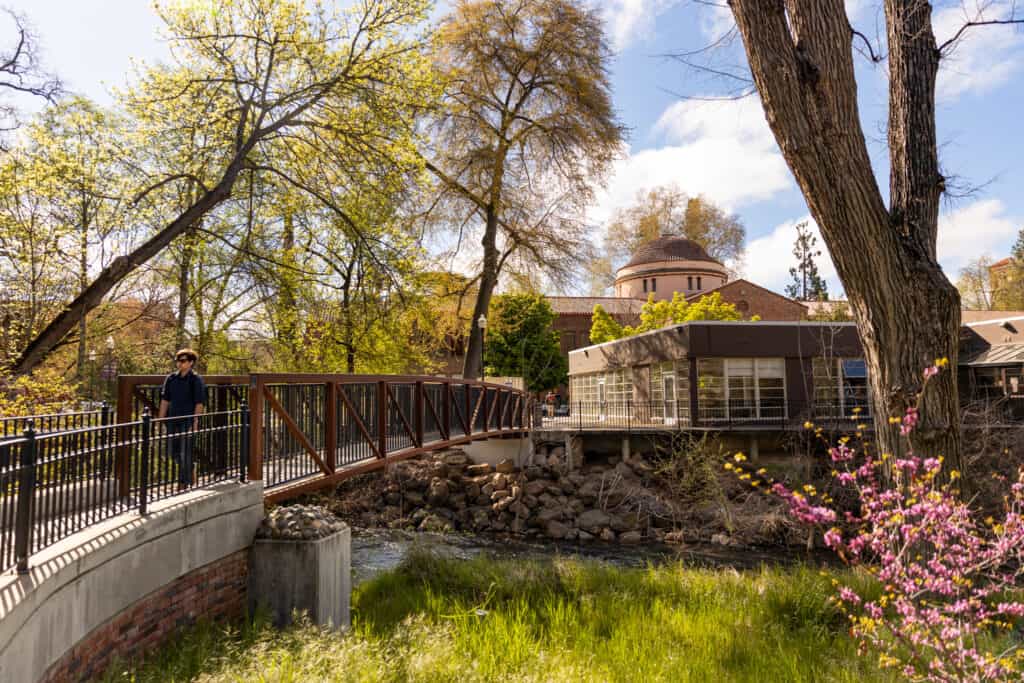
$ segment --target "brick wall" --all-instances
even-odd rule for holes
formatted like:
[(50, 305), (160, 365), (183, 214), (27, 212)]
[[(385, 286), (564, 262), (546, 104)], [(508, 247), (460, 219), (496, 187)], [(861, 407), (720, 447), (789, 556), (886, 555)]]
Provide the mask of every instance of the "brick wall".
[(92, 680), (104, 672), (115, 659), (140, 659), (145, 653), (153, 650), (182, 628), (193, 624), (200, 619), (216, 620), (239, 617), (246, 612), (250, 549), (245, 549), (199, 568), (150, 594), (93, 631), (51, 666), (42, 680), (46, 683)]

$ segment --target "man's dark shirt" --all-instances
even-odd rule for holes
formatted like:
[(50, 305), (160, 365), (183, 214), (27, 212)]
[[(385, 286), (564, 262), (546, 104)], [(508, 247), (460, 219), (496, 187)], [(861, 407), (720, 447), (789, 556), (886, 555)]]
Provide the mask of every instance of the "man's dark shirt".
[(197, 404), (206, 404), (207, 396), (205, 384), (199, 375), (190, 370), (183, 378), (177, 371), (169, 375), (165, 380), (160, 393), (160, 398), (169, 402), (168, 417), (188, 416), (193, 415)]

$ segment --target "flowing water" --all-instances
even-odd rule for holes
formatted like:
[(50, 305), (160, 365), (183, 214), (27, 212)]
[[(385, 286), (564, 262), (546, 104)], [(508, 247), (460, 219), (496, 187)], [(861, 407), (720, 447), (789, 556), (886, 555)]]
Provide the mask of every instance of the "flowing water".
[(356, 585), (382, 572), (393, 569), (415, 548), (458, 559), (468, 559), (480, 555), (506, 559), (549, 559), (570, 557), (608, 563), (624, 567), (639, 567), (680, 561), (696, 567), (731, 567), (737, 569), (750, 569), (766, 564), (786, 564), (801, 561), (818, 564), (827, 562), (827, 556), (820, 553), (806, 554), (764, 550), (732, 548), (713, 544), (688, 544), (683, 547), (659, 544), (628, 546), (599, 542), (578, 543), (561, 541), (506, 538), (494, 536), (426, 533), (402, 530), (353, 528), (351, 544), (353, 577)]

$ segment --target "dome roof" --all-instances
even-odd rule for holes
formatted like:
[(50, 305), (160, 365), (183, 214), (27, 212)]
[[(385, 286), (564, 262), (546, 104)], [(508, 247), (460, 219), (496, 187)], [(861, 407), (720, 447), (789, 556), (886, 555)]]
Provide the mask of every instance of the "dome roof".
[(648, 242), (640, 246), (627, 264), (622, 268), (627, 268), (644, 264), (665, 261), (687, 260), (692, 261), (704, 261), (721, 265), (719, 261), (709, 256), (703, 247), (697, 243), (684, 237), (676, 235), (667, 235)]

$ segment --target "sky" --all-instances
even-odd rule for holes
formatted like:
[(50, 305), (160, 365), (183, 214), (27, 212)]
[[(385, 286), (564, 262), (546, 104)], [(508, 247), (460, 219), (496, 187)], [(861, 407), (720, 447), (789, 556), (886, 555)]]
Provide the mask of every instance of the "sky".
[[(672, 183), (691, 195), (701, 194), (739, 216), (748, 230), (746, 258), (740, 272), (751, 281), (781, 292), (788, 281), (796, 223), (811, 219), (804, 200), (773, 139), (757, 97), (713, 102), (733, 86), (729, 79), (711, 78), (665, 56), (698, 49), (729, 31), (733, 23), (727, 10), (699, 0), (591, 0), (603, 15), (614, 56), (610, 65), (614, 100), (621, 120), (630, 130), (627, 149), (588, 213), (595, 243), (600, 241), (603, 224), (616, 208), (629, 205), (641, 190)], [(983, 255), (996, 259), (1006, 256), (1024, 222), (1024, 139), (1019, 121), (1024, 110), (1024, 31), (1021, 27), (989, 26), (971, 29), (942, 66), (938, 80), (937, 121), (941, 168), (946, 176), (971, 192), (943, 203), (938, 244), (939, 260), (952, 280), (966, 263)], [(158, 39), (159, 23), (147, 0), (0, 0), (29, 19), (40, 39), (45, 67), (59, 75), (70, 89), (109, 105), (111, 88), (127, 83), (135, 60), (154, 61), (167, 57), (166, 45)], [(886, 101), (886, 67), (858, 57), (858, 92), (863, 126), (883, 196), (887, 196)], [(934, 2), (933, 21), (939, 43), (952, 36), (967, 17), (975, 19), (973, 0)], [(877, 2), (869, 0), (846, 0), (852, 26), (871, 39), (885, 32)], [(743, 58), (738, 43), (714, 53), (714, 65), (742, 71)], [(834, 294), (842, 290), (822, 242), (823, 255), (819, 265)], [(997, 1), (983, 18), (999, 18), (1002, 6)], [(1, 36), (9, 35), (8, 24), (0, 23)]]

